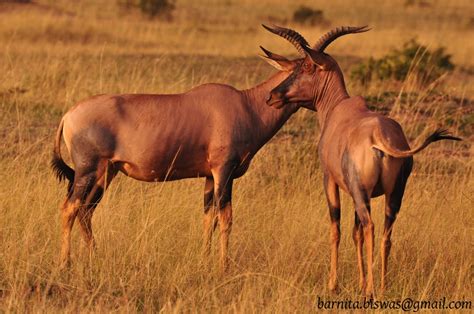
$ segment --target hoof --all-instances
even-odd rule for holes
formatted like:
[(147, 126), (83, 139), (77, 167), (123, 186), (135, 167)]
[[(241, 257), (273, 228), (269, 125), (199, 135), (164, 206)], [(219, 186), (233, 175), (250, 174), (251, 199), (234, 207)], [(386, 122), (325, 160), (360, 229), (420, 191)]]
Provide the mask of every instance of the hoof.
[(380, 289), (379, 294), (380, 297), (383, 297), (384, 296), (386, 291), (385, 292), (385, 287), (382, 286)]
[(367, 300), (375, 299), (374, 298), (374, 293), (373, 289), (366, 289), (365, 294), (366, 301)]
[(68, 258), (67, 260), (64, 260), (60, 261), (59, 266), (59, 270), (64, 271), (62, 270), (67, 270), (71, 268), (71, 262)]
[(366, 284), (365, 280), (361, 280), (360, 282), (359, 280), (359, 291), (361, 294), (365, 294), (366, 292)]
[(328, 287), (329, 290), (331, 294), (338, 294), (340, 291), (339, 287), (338, 287), (337, 283), (329, 282)]

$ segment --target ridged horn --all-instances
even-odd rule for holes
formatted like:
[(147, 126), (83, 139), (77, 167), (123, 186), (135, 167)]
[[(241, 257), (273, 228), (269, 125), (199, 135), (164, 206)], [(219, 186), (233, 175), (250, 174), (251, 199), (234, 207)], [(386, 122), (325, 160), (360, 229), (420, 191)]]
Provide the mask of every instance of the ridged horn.
[(324, 52), (325, 48), (336, 39), (341, 36), (348, 34), (359, 33), (369, 31), (368, 25), (364, 25), (366, 26), (356, 27), (346, 26), (338, 27), (328, 32), (319, 38), (319, 39), (313, 47), (313, 49), (319, 52)]
[(273, 27), (265, 26), (267, 25), (262, 24), (263, 27), (269, 31), (286, 39), (292, 44), (293, 44), (298, 51), (303, 55), (305, 55), (305, 51), (302, 46), (309, 46), (308, 42), (306, 40), (302, 35), (295, 31), (291, 29), (286, 28), (273, 25)]

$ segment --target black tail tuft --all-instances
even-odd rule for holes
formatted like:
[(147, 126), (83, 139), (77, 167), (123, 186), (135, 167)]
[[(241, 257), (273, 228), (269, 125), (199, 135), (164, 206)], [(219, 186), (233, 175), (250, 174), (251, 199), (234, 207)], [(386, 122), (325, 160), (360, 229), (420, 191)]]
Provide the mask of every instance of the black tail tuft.
[(460, 141), (463, 139), (453, 136), (445, 129), (438, 128), (433, 134), (428, 137), (427, 141), (432, 142), (434, 142), (442, 140), (451, 140)]
[(74, 180), (75, 174), (74, 170), (67, 165), (58, 154), (54, 153), (51, 162), (51, 166), (56, 176), (60, 182), (66, 179), (69, 181), (68, 187), (68, 191), (70, 192)]

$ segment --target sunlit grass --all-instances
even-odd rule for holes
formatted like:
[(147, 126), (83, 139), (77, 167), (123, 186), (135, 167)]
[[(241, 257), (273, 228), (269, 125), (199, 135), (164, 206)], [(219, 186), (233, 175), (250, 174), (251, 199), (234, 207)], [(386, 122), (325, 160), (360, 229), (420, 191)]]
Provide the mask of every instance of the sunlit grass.
[[(284, 41), (259, 28), (271, 15), (280, 19), (288, 18), (299, 3), (265, 1), (214, 1), (202, 6), (190, 1), (178, 1), (175, 21), (169, 22), (145, 20), (139, 14), (121, 12), (112, 1), (84, 1), (74, 6), (68, 1), (38, 1), (40, 6), (0, 8), (0, 228), (0, 308), (4, 311), (159, 311), (307, 312), (314, 309), (317, 296), (336, 299), (359, 298), (356, 258), (351, 236), (354, 213), (351, 200), (345, 194), (342, 199), (342, 238), (340, 248), (340, 294), (332, 297), (327, 290), (329, 251), (329, 221), (316, 148), (319, 131), (314, 113), (302, 110), (257, 154), (247, 174), (236, 182), (233, 201), (235, 219), (231, 239), (231, 266), (228, 274), (220, 275), (215, 250), (208, 262), (201, 258), (202, 206), (203, 179), (195, 179), (159, 184), (141, 183), (120, 175), (113, 182), (96, 212), (93, 221), (98, 248), (91, 258), (80, 248), (81, 238), (75, 228), (73, 239), (73, 266), (62, 274), (57, 269), (59, 246), (59, 206), (64, 198), (66, 187), (56, 182), (49, 168), (54, 133), (61, 115), (77, 101), (95, 94), (128, 92), (177, 93), (206, 82), (221, 82), (245, 89), (269, 77), (272, 70), (257, 58), (259, 44), (282, 54), (294, 54), (293, 48)], [(461, 143), (443, 142), (434, 144), (415, 157), (415, 166), (394, 231), (387, 298), (472, 299), (473, 186), (472, 171), (472, 75), (457, 72), (444, 78), (436, 88), (415, 86), (410, 80), (395, 84), (382, 82), (363, 87), (348, 81), (350, 93), (365, 95), (374, 108), (389, 114), (400, 122), (411, 141), (418, 140), (439, 126), (445, 126), (466, 139)], [(458, 67), (472, 67), (472, 43), (467, 41), (473, 30), (464, 24), (472, 7), (469, 1), (436, 1), (431, 8), (403, 8), (404, 1), (384, 1), (379, 5), (357, 2), (347, 11), (345, 1), (300, 1), (322, 9), (333, 25), (371, 24), (373, 31), (340, 39), (328, 50), (340, 62), (348, 80), (348, 70), (358, 58), (381, 55), (404, 40), (416, 35), (422, 43), (446, 45)], [(376, 284), (380, 282), (379, 240), (383, 221), (383, 198), (372, 200), (372, 213), (376, 227)], [(326, 29), (302, 27), (288, 22), (313, 41)]]

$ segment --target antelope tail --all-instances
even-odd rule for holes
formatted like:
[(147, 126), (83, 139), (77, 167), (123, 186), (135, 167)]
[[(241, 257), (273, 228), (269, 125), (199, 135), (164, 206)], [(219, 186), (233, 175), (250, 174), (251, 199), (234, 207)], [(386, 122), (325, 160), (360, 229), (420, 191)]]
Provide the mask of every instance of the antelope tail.
[(397, 158), (404, 158), (412, 156), (425, 148), (430, 144), (437, 141), (444, 140), (451, 140), (460, 141), (463, 139), (456, 137), (452, 136), (446, 129), (441, 129), (439, 128), (429, 136), (425, 140), (422, 144), (417, 147), (413, 149), (404, 151), (396, 148), (390, 145), (385, 138), (381, 133), (379, 128), (375, 133), (374, 137), (376, 144), (371, 146), (385, 153), (390, 156)]
[(68, 189), (70, 192), (73, 183), (75, 174), (74, 170), (65, 163), (61, 156), (60, 145), (61, 147), (61, 139), (63, 132), (63, 126), (64, 122), (62, 119), (57, 131), (54, 146), (53, 154), (51, 162), (51, 167), (55, 173), (56, 176), (60, 182), (65, 179), (69, 180), (69, 185)]

